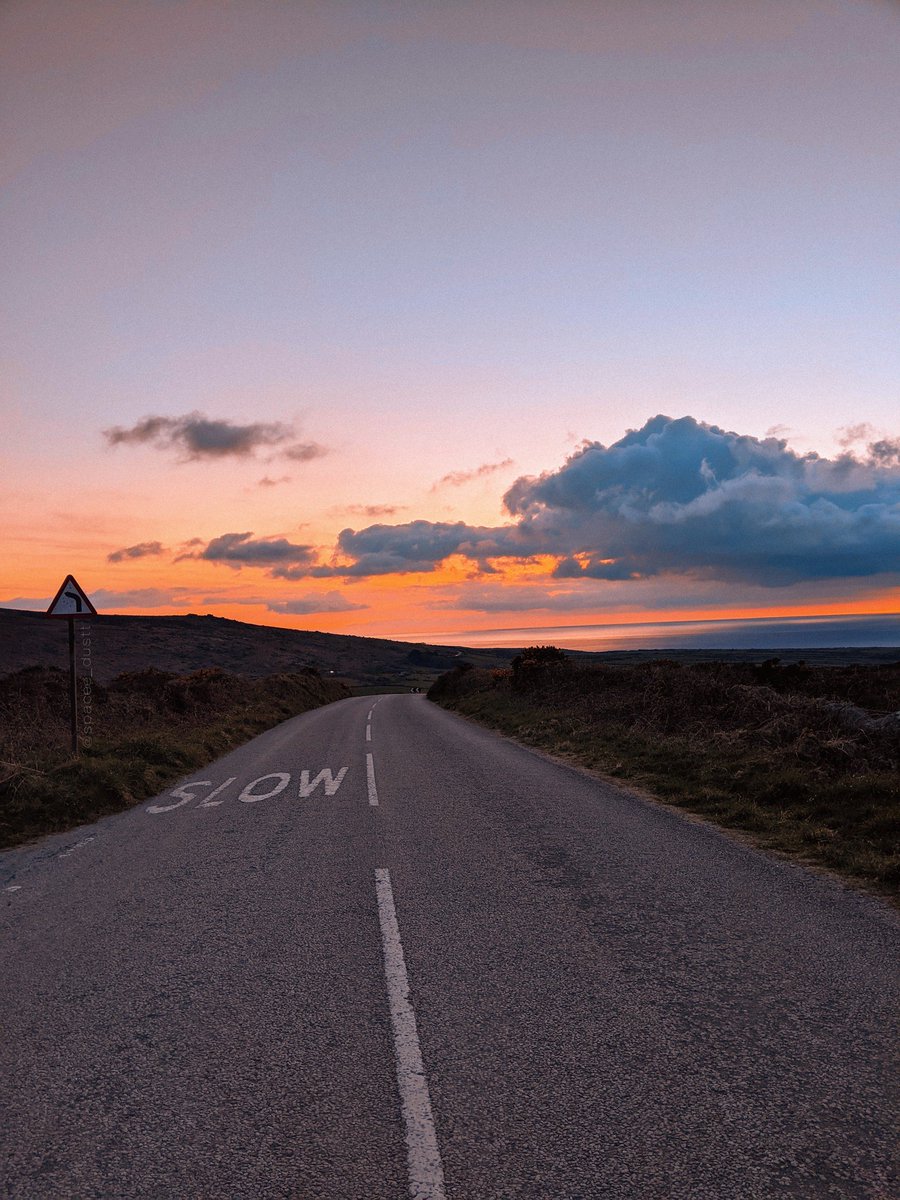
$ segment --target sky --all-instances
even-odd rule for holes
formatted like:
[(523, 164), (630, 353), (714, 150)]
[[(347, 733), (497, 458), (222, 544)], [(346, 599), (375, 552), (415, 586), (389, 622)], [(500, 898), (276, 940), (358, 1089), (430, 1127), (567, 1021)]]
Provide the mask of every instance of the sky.
[(370, 0), (4, 0), (0, 5), (0, 413), (0, 604), (42, 609), (70, 571), (105, 613), (207, 612), (262, 624), (422, 639), (497, 628), (900, 612), (900, 462), (898, 237), (900, 5), (884, 0)]

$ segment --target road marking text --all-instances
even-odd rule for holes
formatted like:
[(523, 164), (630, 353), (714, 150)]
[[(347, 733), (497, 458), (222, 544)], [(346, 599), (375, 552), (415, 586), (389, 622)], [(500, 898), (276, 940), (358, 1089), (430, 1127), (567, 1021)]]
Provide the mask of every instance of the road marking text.
[[(231, 777), (217, 785), (211, 780), (191, 781), (173, 789), (169, 794), (175, 802), (149, 805), (145, 810), (151, 814), (160, 814), (175, 810), (193, 802), (196, 809), (215, 807), (223, 803), (226, 797), (217, 797), (237, 781), (237, 777)], [(271, 799), (287, 791), (293, 777), (287, 772), (272, 772), (251, 780), (240, 791), (236, 799), (246, 804), (252, 804)], [(336, 773), (329, 767), (322, 768), (314, 776), (309, 769), (301, 770), (296, 798), (306, 799), (314, 796), (321, 786), (326, 797), (335, 796), (350, 768), (343, 766)], [(201, 789), (212, 788), (212, 792), (204, 793)]]

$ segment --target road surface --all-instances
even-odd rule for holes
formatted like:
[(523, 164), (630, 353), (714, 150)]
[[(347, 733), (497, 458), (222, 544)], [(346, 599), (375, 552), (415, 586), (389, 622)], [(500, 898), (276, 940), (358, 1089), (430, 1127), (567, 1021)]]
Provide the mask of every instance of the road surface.
[(3, 1195), (12, 1198), (360, 1198), (716, 1200), (848, 1197), (897, 1199), (897, 972), (900, 920), (886, 905), (738, 844), (711, 828), (556, 764), (410, 695), (345, 700), (286, 722), (190, 777), (186, 784), (127, 812), (0, 857), (3, 940)]

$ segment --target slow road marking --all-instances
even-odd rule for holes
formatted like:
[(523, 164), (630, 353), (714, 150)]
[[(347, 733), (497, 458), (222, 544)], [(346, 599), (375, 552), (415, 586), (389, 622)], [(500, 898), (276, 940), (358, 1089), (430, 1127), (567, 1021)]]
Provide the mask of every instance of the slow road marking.
[[(211, 808), (222, 804), (225, 797), (214, 799), (236, 782), (237, 777), (231, 777), (216, 786), (215, 781), (207, 780), (194, 780), (181, 785), (172, 790), (169, 795), (176, 798), (174, 803), (149, 805), (145, 811), (152, 814), (167, 813), (196, 801), (194, 809)], [(240, 790), (237, 800), (246, 804), (253, 804), (279, 796), (286, 791), (292, 779), (291, 772), (272, 772), (254, 779)], [(307, 799), (315, 795), (321, 784), (325, 796), (331, 797), (336, 794), (349, 770), (348, 766), (342, 766), (336, 773), (329, 767), (322, 768), (314, 776), (309, 769), (301, 769), (299, 784), (296, 795), (298, 799)], [(210, 793), (201, 793), (196, 789), (214, 788)]]
[(408, 979), (388, 869), (376, 869), (375, 878), (388, 998), (393, 1034), (397, 1077), (404, 1123), (411, 1197), (415, 1200), (445, 1200), (444, 1177), (413, 1008), (410, 1001)]

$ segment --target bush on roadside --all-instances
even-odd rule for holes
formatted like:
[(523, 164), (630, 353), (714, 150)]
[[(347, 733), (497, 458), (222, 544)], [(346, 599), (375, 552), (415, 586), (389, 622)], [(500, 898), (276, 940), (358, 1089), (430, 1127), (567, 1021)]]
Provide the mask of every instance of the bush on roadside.
[(29, 668), (0, 679), (0, 845), (10, 845), (46, 832), (68, 828), (118, 810), (162, 791), (167, 784), (289, 717), (349, 695), (349, 689), (335, 681), (322, 679), (315, 670), (250, 679), (207, 668), (184, 676), (152, 669), (122, 674), (107, 685), (91, 682), (91, 736), (84, 739), (78, 759), (70, 754), (68, 674), (55, 668)]
[(709, 662), (683, 665), (665, 660), (628, 665), (574, 666), (545, 653), (523, 652), (511, 672), (474, 671), (463, 678), (452, 673), (441, 677), (428, 694), (432, 699), (526, 742), (598, 770), (643, 785), (662, 798), (711, 817), (721, 823), (755, 831), (770, 845), (895, 890), (900, 884), (900, 670), (898, 666), (782, 667), (776, 658), (760, 664)]

